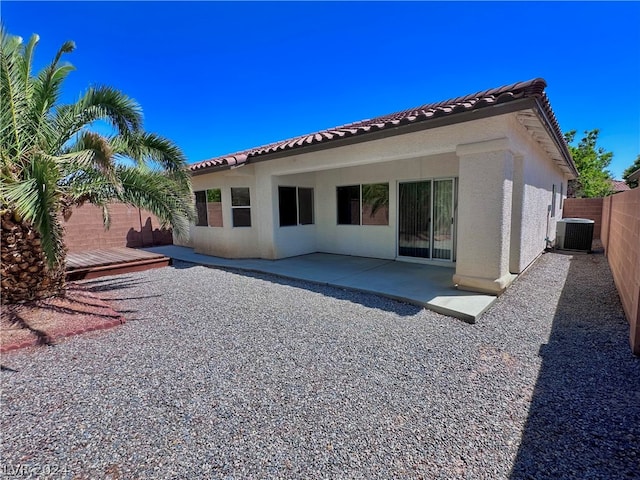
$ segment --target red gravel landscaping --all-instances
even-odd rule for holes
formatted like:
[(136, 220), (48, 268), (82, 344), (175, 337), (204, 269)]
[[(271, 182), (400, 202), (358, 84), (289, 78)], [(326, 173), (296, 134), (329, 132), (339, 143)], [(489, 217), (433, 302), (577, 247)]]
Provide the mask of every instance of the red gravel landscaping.
[(95, 294), (88, 291), (77, 285), (71, 284), (65, 297), (55, 297), (23, 304), (9, 305), (3, 305), (0, 317), (0, 352), (5, 352), (16, 349), (38, 345), (52, 345), (62, 338), (91, 331), (107, 329), (125, 323), (125, 319), (109, 305), (102, 300)]

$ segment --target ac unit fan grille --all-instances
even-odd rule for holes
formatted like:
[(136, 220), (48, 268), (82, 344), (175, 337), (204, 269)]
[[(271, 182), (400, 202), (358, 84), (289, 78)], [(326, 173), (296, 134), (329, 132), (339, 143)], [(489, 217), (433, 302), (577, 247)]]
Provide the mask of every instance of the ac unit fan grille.
[(575, 250), (591, 250), (592, 239), (593, 237), (594, 223), (567, 223), (565, 228), (564, 249)]

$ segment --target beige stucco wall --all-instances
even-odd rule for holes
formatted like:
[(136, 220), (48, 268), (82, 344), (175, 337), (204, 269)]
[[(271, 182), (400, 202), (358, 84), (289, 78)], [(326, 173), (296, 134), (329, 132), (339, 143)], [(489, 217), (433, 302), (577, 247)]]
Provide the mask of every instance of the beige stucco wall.
[[(561, 172), (556, 165), (521, 125), (514, 121), (511, 126), (510, 143), (516, 157), (514, 177), (518, 179), (518, 186), (514, 185), (514, 191), (519, 196), (513, 200), (522, 206), (513, 209), (519, 217), (515, 219), (511, 242), (510, 267), (511, 273), (521, 273), (530, 263), (534, 261), (547, 246), (554, 245), (556, 234), (556, 221), (562, 218), (561, 202), (566, 197), (568, 177)], [(556, 188), (555, 211), (551, 213), (553, 185)]]
[[(556, 219), (560, 218), (560, 183), (566, 193), (566, 178), (539, 145), (511, 114), (442, 127), (255, 163), (231, 170), (193, 176), (194, 190), (221, 188), (224, 228), (193, 227), (191, 243), (197, 252), (226, 257), (257, 257), (275, 259), (319, 251), (323, 252), (393, 259), (397, 257), (397, 186), (399, 181), (458, 177), (458, 237), (456, 278), (471, 288), (499, 292), (543, 251), (547, 239), (554, 241)], [(389, 226), (337, 225), (336, 186), (379, 182), (389, 182)], [(282, 186), (314, 187), (314, 225), (279, 227), (278, 187)], [(232, 186), (251, 188), (252, 228), (232, 228), (230, 190)], [(557, 191), (555, 218), (549, 215), (552, 187), (555, 183)]]
[[(460, 158), (458, 252), (458, 260), (454, 282), (461, 287), (500, 294), (513, 280), (516, 274), (520, 273), (543, 252), (547, 245), (552, 245), (555, 238), (556, 222), (561, 216), (561, 191), (566, 193), (566, 177), (557, 166), (519, 123), (513, 120), (509, 126), (508, 135), (500, 139), (458, 145), (457, 153)], [(556, 193), (553, 214), (551, 209), (554, 185)]]
[[(260, 257), (265, 258), (279, 258), (319, 251), (385, 258), (396, 258), (396, 236), (395, 227), (397, 182), (401, 180), (424, 179), (457, 176), (457, 158), (454, 153), (456, 145), (462, 140), (474, 141), (490, 135), (499, 136), (508, 125), (507, 117), (495, 117), (486, 119), (411, 133), (309, 153), (295, 155), (214, 173), (193, 176), (194, 191), (221, 187), (223, 204), (223, 228), (207, 227), (192, 227), (189, 244), (196, 252), (232, 258)], [(361, 226), (337, 225), (335, 186), (371, 182), (390, 182), (390, 226)], [(277, 189), (278, 185), (315, 187), (315, 226), (280, 227), (278, 218)], [(230, 186), (250, 186), (252, 199), (252, 228), (235, 228), (231, 227)]]
[[(397, 238), (397, 186), (399, 181), (449, 177), (458, 177), (458, 161), (454, 154), (441, 154), (432, 156), (382, 163), (364, 167), (353, 167), (322, 171), (317, 174), (317, 194), (322, 200), (318, 206), (319, 225), (323, 227), (318, 229), (318, 250), (323, 252), (391, 259), (396, 258)], [(389, 182), (389, 225), (337, 225), (337, 204), (336, 187), (345, 185), (374, 183)]]
[[(221, 188), (222, 204), (223, 227), (191, 226), (189, 246), (193, 247), (196, 252), (230, 258), (246, 258), (259, 257), (259, 250), (258, 233), (260, 226), (259, 220), (262, 211), (257, 193), (254, 166), (248, 165), (242, 168), (220, 172), (216, 175), (196, 176), (192, 178), (192, 182), (194, 191), (216, 188)], [(251, 215), (252, 227), (233, 227), (231, 203), (231, 187), (249, 187), (250, 191)]]

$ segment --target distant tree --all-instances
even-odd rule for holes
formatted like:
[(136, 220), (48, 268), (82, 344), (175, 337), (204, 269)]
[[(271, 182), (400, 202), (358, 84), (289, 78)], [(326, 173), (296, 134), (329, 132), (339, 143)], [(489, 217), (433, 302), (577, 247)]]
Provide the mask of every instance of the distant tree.
[(623, 178), (627, 184), (630, 188), (634, 188), (638, 187), (638, 180), (631, 181), (628, 178), (632, 173), (640, 169), (640, 153), (636, 159), (634, 163), (626, 169), (623, 174)]
[(589, 198), (606, 196), (612, 193), (612, 177), (610, 173), (607, 169), (613, 157), (613, 152), (607, 152), (601, 147), (596, 146), (599, 133), (599, 129), (594, 129), (590, 131), (584, 131), (585, 135), (579, 142), (577, 146), (572, 145), (575, 139), (576, 132), (575, 130), (567, 132), (564, 136), (576, 165), (579, 175), (578, 179), (572, 185), (575, 197), (585, 197)]

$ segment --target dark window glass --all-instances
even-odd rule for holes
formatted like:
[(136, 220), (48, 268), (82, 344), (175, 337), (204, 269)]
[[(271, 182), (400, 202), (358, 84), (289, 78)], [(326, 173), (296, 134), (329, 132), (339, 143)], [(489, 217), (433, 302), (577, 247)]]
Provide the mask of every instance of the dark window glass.
[(251, 208), (232, 208), (233, 224), (234, 227), (251, 227)]
[(222, 210), (221, 193), (221, 189), (210, 189), (206, 191), (207, 197), (207, 208), (208, 226), (213, 227), (223, 227)]
[(299, 218), (299, 222), (301, 225), (314, 224), (313, 213), (313, 197), (314, 192), (313, 188), (298, 188)]
[(279, 208), (280, 226), (292, 226), (298, 224), (296, 204), (296, 187), (285, 187), (281, 186), (278, 188), (279, 202)]
[(360, 225), (360, 185), (355, 185), (353, 186), (345, 186), (337, 187), (337, 210), (338, 224), (345, 225)]
[(205, 191), (195, 191), (195, 199), (196, 209), (197, 213), (196, 226), (208, 226), (207, 215), (207, 199)]
[(554, 183), (552, 186), (552, 193), (551, 212), (551, 217), (555, 217), (556, 203), (556, 186)]
[(248, 187), (242, 187), (238, 188), (231, 188), (232, 206), (250, 206), (250, 195)]
[(362, 184), (362, 225), (389, 225), (389, 183), (378, 183), (376, 184)]

